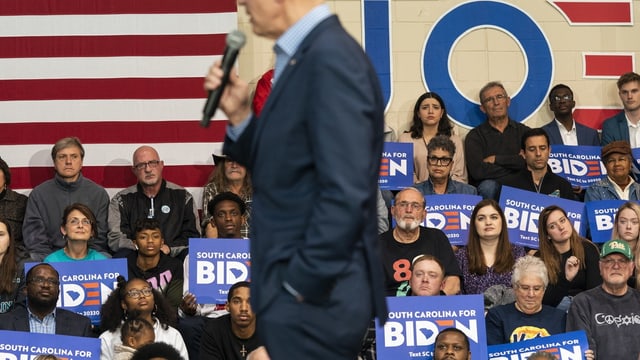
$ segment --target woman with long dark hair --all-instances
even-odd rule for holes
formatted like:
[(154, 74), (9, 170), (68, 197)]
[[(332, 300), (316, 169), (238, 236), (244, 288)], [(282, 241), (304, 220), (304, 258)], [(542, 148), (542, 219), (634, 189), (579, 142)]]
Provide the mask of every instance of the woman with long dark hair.
[(419, 97), (414, 105), (412, 121), (409, 131), (402, 133), (399, 137), (399, 142), (413, 143), (414, 155), (414, 183), (426, 181), (429, 175), (427, 167), (427, 159), (428, 155), (427, 145), (431, 139), (437, 135), (444, 135), (450, 138), (454, 142), (456, 151), (453, 160), (453, 167), (451, 170), (451, 176), (454, 180), (466, 183), (468, 182), (462, 139), (457, 135), (453, 133), (453, 126), (447, 114), (445, 104), (442, 98), (436, 92), (426, 92)]
[(471, 216), (469, 232), (469, 239), (467, 245), (457, 251), (456, 257), (463, 274), (463, 281), (462, 288), (464, 294), (481, 294), (488, 288), (494, 285), (503, 285), (507, 288), (511, 286), (512, 269), (516, 259), (525, 256), (525, 249), (521, 246), (511, 244), (509, 240), (506, 219), (502, 210), (496, 201), (489, 199), (485, 199), (476, 204)]
[(18, 296), (19, 289), (23, 283), (23, 271), (20, 264), (17, 263), (15, 245), (10, 226), (6, 220), (0, 218), (0, 313), (4, 313), (10, 310), (13, 306)]
[(546, 265), (549, 277), (549, 283), (543, 299), (543, 304), (557, 307), (562, 310), (566, 311), (570, 305), (572, 297), (583, 291), (596, 287), (603, 282), (599, 271), (599, 253), (597, 247), (590, 241), (579, 236), (571, 223), (565, 210), (554, 204), (543, 209), (540, 214), (538, 230), (539, 250), (536, 255), (540, 257)]
[(172, 326), (176, 324), (176, 314), (161, 293), (155, 290), (144, 279), (136, 278), (125, 281), (124, 277), (119, 276), (117, 280), (118, 284), (103, 305), (101, 311), (101, 325), (104, 331), (100, 336), (101, 342), (101, 360), (113, 360), (115, 346), (121, 344), (121, 326), (126, 319), (133, 318), (141, 318), (152, 324), (154, 329), (156, 342), (163, 342), (171, 345), (178, 350), (184, 359), (188, 359), (188, 353), (182, 337), (178, 331)]

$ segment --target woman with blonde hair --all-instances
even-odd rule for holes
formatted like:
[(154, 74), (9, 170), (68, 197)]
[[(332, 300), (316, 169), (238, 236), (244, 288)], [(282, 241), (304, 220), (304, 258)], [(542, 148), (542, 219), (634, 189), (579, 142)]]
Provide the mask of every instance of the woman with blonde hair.
[(509, 240), (506, 220), (503, 212), (497, 202), (491, 199), (485, 199), (476, 204), (471, 216), (469, 232), (469, 239), (467, 245), (456, 252), (456, 258), (463, 274), (462, 289), (464, 294), (481, 294), (490, 286), (501, 284), (510, 288), (511, 284), (512, 269), (517, 259), (525, 255), (525, 249), (521, 246), (511, 244)]
[[(638, 269), (640, 265), (640, 261), (639, 257), (640, 253), (640, 246), (638, 246), (638, 240), (640, 237), (640, 204), (633, 202), (627, 202), (620, 206), (614, 218), (614, 225), (611, 239), (621, 239), (627, 242), (630, 246), (633, 252), (636, 266), (635, 268)], [(628, 285), (637, 289), (640, 289), (640, 278), (637, 277), (636, 272), (634, 268), (634, 274), (628, 281)]]
[(539, 217), (539, 251), (535, 254), (542, 259), (548, 269), (549, 283), (543, 299), (543, 304), (557, 307), (562, 310), (567, 311), (572, 298), (580, 292), (596, 287), (603, 282), (599, 271), (599, 253), (597, 247), (590, 241), (579, 236), (569, 219), (565, 210), (554, 204), (543, 209)]

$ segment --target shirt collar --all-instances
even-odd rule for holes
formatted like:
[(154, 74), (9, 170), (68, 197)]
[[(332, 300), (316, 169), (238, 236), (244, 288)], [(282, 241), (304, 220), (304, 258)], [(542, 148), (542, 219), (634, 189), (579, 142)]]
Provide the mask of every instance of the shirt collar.
[(278, 38), (274, 46), (274, 52), (283, 51), (289, 58), (296, 52), (300, 44), (315, 27), (319, 23), (332, 15), (327, 4), (320, 4), (314, 8), (288, 29)]

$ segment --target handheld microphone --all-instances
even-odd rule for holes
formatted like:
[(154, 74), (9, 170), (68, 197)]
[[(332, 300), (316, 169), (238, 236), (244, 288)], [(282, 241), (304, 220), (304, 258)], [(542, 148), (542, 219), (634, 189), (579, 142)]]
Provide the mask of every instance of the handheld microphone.
[(218, 106), (220, 99), (229, 80), (229, 76), (240, 50), (244, 45), (246, 41), (245, 34), (237, 30), (234, 30), (227, 35), (225, 48), (221, 66), (223, 73), (220, 86), (209, 92), (209, 94), (203, 110), (203, 117), (199, 124), (205, 128), (209, 126), (210, 120)]

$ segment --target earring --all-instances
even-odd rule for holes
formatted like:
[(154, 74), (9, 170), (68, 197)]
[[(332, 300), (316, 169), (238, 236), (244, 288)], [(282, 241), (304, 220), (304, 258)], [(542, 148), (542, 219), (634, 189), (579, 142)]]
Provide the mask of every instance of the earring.
[(156, 317), (157, 311), (158, 307), (157, 309), (157, 304), (154, 304), (154, 308), (152, 312), (152, 316), (155, 317)]
[(128, 319), (128, 313), (127, 309), (124, 309), (124, 311), (123, 315), (124, 321), (127, 321)]

